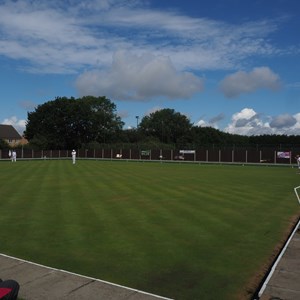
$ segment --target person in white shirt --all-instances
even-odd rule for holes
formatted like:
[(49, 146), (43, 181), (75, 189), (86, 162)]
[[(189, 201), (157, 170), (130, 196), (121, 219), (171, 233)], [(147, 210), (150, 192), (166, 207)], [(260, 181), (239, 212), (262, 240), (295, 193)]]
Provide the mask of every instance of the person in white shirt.
[(76, 152), (74, 149), (71, 154), (72, 154), (72, 159), (74, 165), (76, 162)]
[(297, 162), (299, 173), (300, 171), (300, 155), (298, 155), (295, 157)]
[(12, 162), (16, 162), (17, 156), (16, 152), (14, 149), (11, 154), (11, 158)]

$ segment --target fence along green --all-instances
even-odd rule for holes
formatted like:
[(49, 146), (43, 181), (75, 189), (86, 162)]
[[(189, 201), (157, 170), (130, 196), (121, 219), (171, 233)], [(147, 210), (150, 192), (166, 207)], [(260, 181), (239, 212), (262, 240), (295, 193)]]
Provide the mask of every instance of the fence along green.
[[(170, 161), (177, 160), (180, 156), (180, 160), (192, 162), (206, 162), (229, 163), (257, 163), (261, 164), (265, 163), (274, 164), (286, 164), (291, 165), (296, 164), (295, 156), (300, 153), (300, 148), (287, 151), (278, 150), (274, 148), (269, 148), (257, 150), (255, 149), (221, 149), (211, 148), (203, 149), (189, 150), (173, 150), (153, 149), (149, 150), (127, 149), (77, 149), (77, 157), (80, 159), (113, 159), (136, 160), (140, 160), (144, 159), (151, 160), (163, 160)], [(70, 158), (72, 150), (43, 150), (21, 149), (16, 149), (18, 159), (61, 159)], [(9, 149), (0, 150), (0, 159), (5, 160), (9, 159)]]

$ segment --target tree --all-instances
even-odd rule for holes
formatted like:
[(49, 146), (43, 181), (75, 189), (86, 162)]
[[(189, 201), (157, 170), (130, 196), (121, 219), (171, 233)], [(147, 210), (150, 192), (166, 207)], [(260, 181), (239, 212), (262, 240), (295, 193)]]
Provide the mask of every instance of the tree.
[(121, 132), (123, 124), (120, 118), (115, 114), (116, 106), (110, 100), (105, 97), (99, 97), (88, 96), (78, 99), (73, 98), (59, 97), (52, 101), (49, 101), (37, 107), (34, 112), (29, 112), (25, 133), (25, 137), (31, 142), (44, 148), (53, 149), (62, 149), (81, 148), (86, 144), (95, 141), (101, 143), (114, 141), (117, 135)]
[(190, 132), (192, 125), (189, 120), (186, 116), (174, 111), (173, 109), (162, 109), (144, 117), (139, 125), (139, 130), (146, 136), (152, 136), (157, 138), (163, 143), (176, 143), (179, 141), (181, 142), (186, 139), (190, 136)]
[(300, 145), (300, 135), (288, 135), (290, 136), (284, 135), (261, 135), (259, 136), (253, 136), (249, 137), (250, 143), (250, 144), (254, 145), (258, 145), (262, 146), (267, 145), (288, 145), (286, 146), (295, 145)]
[(194, 126), (191, 131), (192, 140), (196, 147), (202, 146), (215, 145), (221, 146), (238, 145), (247, 145), (248, 143), (248, 137), (234, 134), (227, 133), (219, 130), (212, 127), (202, 127)]

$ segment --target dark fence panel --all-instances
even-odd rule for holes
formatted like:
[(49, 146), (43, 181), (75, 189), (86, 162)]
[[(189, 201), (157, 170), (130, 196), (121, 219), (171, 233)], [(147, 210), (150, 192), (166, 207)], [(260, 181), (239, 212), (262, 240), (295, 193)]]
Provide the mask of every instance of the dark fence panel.
[(204, 149), (200, 149), (196, 151), (196, 161), (207, 161), (208, 159), (207, 154), (208, 156), (208, 150)]
[(232, 158), (233, 156), (233, 161), (236, 162), (247, 162), (247, 157), (248, 153), (247, 150), (235, 150), (237, 151), (233, 151)]
[(166, 160), (172, 160), (173, 158), (173, 150), (162, 150), (161, 153), (161, 159)]
[(211, 162), (220, 162), (220, 150), (215, 149), (211, 149), (209, 150), (208, 151), (208, 161)]
[(233, 150), (227, 150), (225, 151), (219, 150), (219, 161), (222, 162), (234, 162), (233, 158), (233, 152), (234, 154)]
[(261, 151), (256, 150), (252, 149), (248, 150), (245, 151), (247, 151), (246, 153), (246, 157), (245, 161), (248, 163), (260, 163), (261, 157)]

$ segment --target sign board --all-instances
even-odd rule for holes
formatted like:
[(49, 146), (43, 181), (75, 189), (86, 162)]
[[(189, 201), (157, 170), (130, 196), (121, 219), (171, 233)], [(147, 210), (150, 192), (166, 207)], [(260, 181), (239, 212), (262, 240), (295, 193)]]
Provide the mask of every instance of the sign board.
[(141, 156), (150, 156), (150, 151), (152, 150), (142, 150), (141, 152)]
[(180, 150), (179, 153), (184, 154), (195, 154), (195, 150)]
[(277, 158), (284, 158), (289, 159), (290, 157), (290, 152), (277, 152)]

